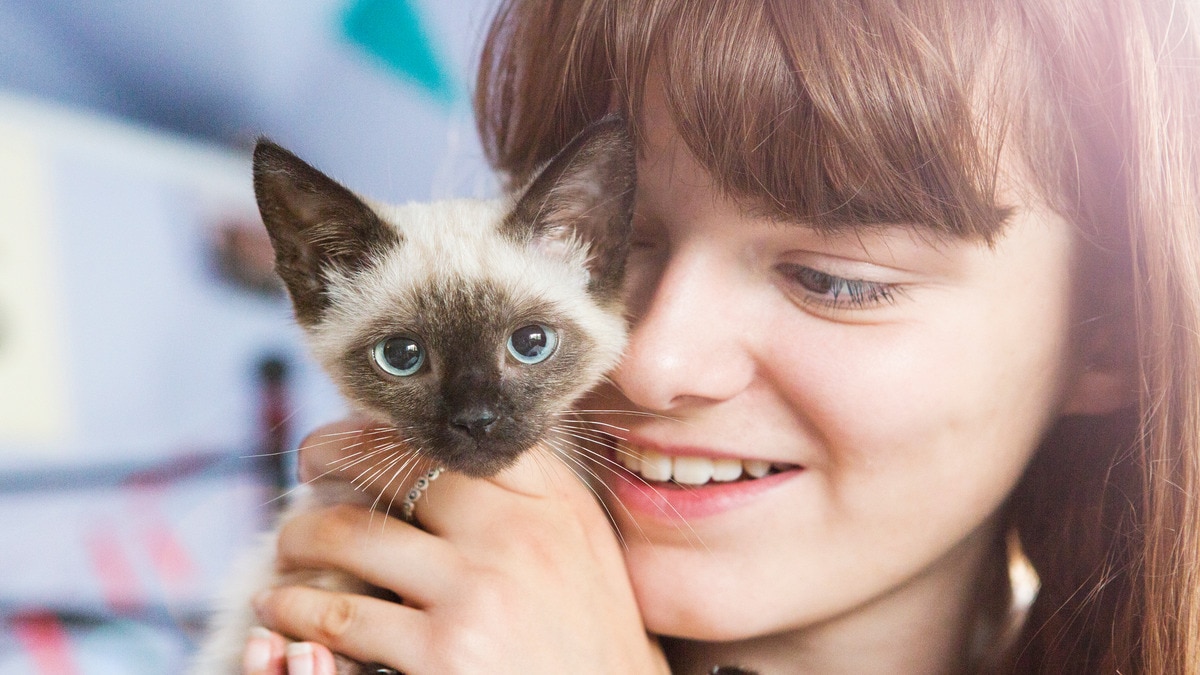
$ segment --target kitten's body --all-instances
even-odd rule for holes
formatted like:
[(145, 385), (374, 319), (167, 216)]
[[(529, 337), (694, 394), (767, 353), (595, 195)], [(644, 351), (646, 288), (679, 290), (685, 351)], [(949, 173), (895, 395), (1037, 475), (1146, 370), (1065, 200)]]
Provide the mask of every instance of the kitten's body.
[[(356, 409), (393, 428), (393, 447), (377, 456), (344, 463), (361, 482), (397, 490), (415, 480), (414, 467), (430, 463), (473, 476), (493, 475), (532, 449), (559, 453), (554, 427), (578, 396), (594, 385), (615, 364), (625, 343), (625, 326), (620, 295), (631, 213), (634, 172), (633, 146), (620, 121), (609, 119), (592, 126), (567, 146), (520, 195), (510, 201), (460, 201), (400, 206), (370, 205), (277, 146), (263, 141), (255, 151), (255, 191), (276, 251), (277, 265), (314, 355)], [(362, 583), (333, 572), (282, 577), (273, 571), (274, 535), (242, 573), (192, 671), (198, 675), (237, 674), (248, 631), (255, 621), (248, 601), (258, 590), (283, 583), (304, 583), (330, 589), (370, 592)], [(338, 481), (307, 491), (293, 508), (308, 508), (314, 503), (353, 502), (372, 506), (375, 497)], [(339, 673), (356, 673), (355, 665), (342, 660)]]

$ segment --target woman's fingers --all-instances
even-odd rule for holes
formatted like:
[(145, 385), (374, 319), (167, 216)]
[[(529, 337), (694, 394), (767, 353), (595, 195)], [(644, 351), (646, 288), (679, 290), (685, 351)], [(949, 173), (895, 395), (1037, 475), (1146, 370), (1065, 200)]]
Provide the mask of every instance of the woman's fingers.
[(285, 639), (280, 635), (261, 627), (253, 627), (243, 652), (242, 661), (242, 675), (285, 675), (285, 653), (287, 644)]
[(332, 652), (324, 646), (313, 642), (293, 642), (287, 646), (286, 653), (287, 671), (286, 675), (336, 675), (336, 665)]
[[(419, 611), (396, 603), (365, 596), (331, 592), (302, 586), (287, 586), (265, 592), (255, 599), (255, 608), (262, 620), (276, 630), (302, 642), (317, 643), (335, 652), (345, 654), (362, 662), (379, 662), (404, 671), (412, 655), (421, 655), (424, 642), (424, 622)], [(292, 658), (301, 667), (313, 664), (311, 675), (318, 675), (322, 672), (315, 669), (324, 665), (324, 656), (314, 649), (311, 653), (307, 648), (294, 648), (296, 652), (288, 654), (289, 675), (304, 675), (291, 672)]]
[(445, 542), (404, 522), (361, 507), (339, 505), (300, 513), (283, 524), (278, 539), (277, 561), (281, 569), (338, 569), (372, 585), (394, 591), (412, 605), (419, 606), (444, 593), (457, 575), (460, 559), (454, 549)]
[[(647, 639), (624, 566), (622, 552), (604, 512), (573, 470), (570, 458), (536, 447), (498, 475), (481, 479), (448, 472), (432, 482), (416, 502), (415, 515), (424, 530), (368, 509), (353, 506), (311, 507), (288, 520), (279, 536), (279, 561), (284, 570), (338, 570), (400, 595), (405, 603), (291, 585), (262, 595), (255, 604), (265, 624), (300, 641), (317, 643), (362, 662), (379, 662), (406, 672), (494, 672), (499, 669), (520, 672), (665, 672), (660, 652)], [(323, 427), (305, 442), (300, 463), (307, 481), (325, 474), (314, 487), (361, 476), (354, 484), (369, 492), (402, 495), (415, 483), (420, 464), (409, 462), (390, 431), (351, 420)], [(316, 668), (317, 649), (293, 647), (295, 669)], [(370, 462), (384, 462), (364, 475)]]
[(281, 635), (261, 627), (254, 627), (243, 652), (242, 675), (337, 675), (335, 658), (330, 650), (322, 645), (310, 642), (289, 642)]

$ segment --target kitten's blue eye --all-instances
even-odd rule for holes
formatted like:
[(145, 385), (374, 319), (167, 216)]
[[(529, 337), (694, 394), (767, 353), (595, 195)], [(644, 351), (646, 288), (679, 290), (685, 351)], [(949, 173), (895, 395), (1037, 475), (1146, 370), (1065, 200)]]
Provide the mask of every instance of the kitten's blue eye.
[(423, 348), (415, 341), (409, 338), (401, 337), (391, 337), (378, 341), (374, 348), (373, 353), (376, 364), (387, 373), (401, 377), (411, 376), (419, 371), (425, 360), (425, 353)]
[(507, 347), (510, 354), (521, 363), (534, 364), (544, 361), (553, 353), (557, 345), (558, 339), (556, 331), (546, 326), (538, 324), (531, 324), (518, 329), (512, 333), (508, 341)]

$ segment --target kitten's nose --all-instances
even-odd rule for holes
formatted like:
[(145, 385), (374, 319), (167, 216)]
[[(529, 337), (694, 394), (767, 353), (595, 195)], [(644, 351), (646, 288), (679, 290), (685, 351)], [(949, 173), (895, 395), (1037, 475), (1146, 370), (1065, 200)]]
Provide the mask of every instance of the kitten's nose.
[(450, 420), (453, 427), (475, 438), (479, 438), (488, 433), (490, 427), (498, 420), (498, 416), (491, 408), (484, 406), (471, 406), (460, 411)]

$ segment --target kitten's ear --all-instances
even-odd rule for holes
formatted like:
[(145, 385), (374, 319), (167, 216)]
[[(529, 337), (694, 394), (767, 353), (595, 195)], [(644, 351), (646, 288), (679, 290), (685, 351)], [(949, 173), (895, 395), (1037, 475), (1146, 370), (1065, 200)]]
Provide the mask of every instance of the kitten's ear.
[(633, 141), (623, 120), (615, 116), (608, 116), (584, 129), (547, 164), (523, 191), (503, 224), (503, 232), (521, 241), (552, 247), (576, 241), (587, 244), (591, 291), (602, 297), (614, 297), (620, 290), (629, 243), (636, 182), (636, 153)]
[(373, 210), (351, 192), (283, 148), (266, 139), (260, 139), (255, 148), (253, 158), (254, 188), (258, 205), (276, 254), (276, 271), (285, 283), (291, 296), (298, 322), (306, 327), (317, 324), (328, 302), (326, 294), (327, 272), (334, 268), (352, 272), (368, 264), (375, 252), (400, 242), (398, 233), (382, 221)]

